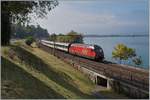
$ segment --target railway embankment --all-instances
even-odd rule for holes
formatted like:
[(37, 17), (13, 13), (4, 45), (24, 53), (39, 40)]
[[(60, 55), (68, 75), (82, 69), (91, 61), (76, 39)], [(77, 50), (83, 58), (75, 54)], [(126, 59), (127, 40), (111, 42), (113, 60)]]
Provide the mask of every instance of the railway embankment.
[(110, 89), (110, 88), (114, 90), (119, 93), (123, 93), (126, 95), (131, 97), (132, 98), (149, 98), (149, 72), (144, 70), (144, 71), (139, 69), (128, 67), (116, 64), (112, 64), (108, 63), (108, 64), (96, 62), (86, 59), (72, 55), (69, 54), (55, 49), (55, 50), (49, 47), (47, 47), (41, 44), (39, 44), (39, 47), (44, 50), (50, 53), (55, 55), (57, 57), (72, 65), (75, 69), (79, 70), (92, 80), (96, 84), (105, 86)]
[(46, 58), (43, 60), (39, 57), (33, 54), (38, 53), (45, 54), (41, 51), (36, 49), (31, 49), (33, 48), (27, 49), (30, 47), (21, 48), (23, 47), (16, 47), (14, 46), (10, 48), (8, 47), (7, 47), (1, 49), (5, 49), (3, 54), (2, 57), (2, 98), (93, 98), (95, 97), (90, 94), (90, 92), (94, 85), (90, 82), (88, 78), (87, 78), (79, 72), (70, 67), (66, 64), (58, 60), (54, 57), (49, 55), (45, 55), (41, 56)]
[[(89, 98), (93, 99), (94, 98), (101, 98), (105, 97), (110, 98), (114, 98), (113, 96), (105, 96), (105, 94), (109, 94), (107, 93), (103, 94), (103, 96), (98, 96), (93, 94), (93, 89), (95, 89), (95, 85), (82, 73), (72, 67), (68, 64), (65, 63), (54, 56), (38, 48), (33, 48), (26, 45), (21, 45), (21, 47), (19, 42), (18, 44), (19, 46), (12, 46), (2, 47), (2, 69), (2, 85), (2, 91), (1, 89), (2, 95), (1, 94), (2, 98), (7, 98), (11, 99), (11, 98), (15, 99), (19, 98), (19, 99), (23, 98), (27, 99), (31, 98), (33, 99), (40, 98), (47, 99), (54, 98), (52, 99), (61, 98)], [(117, 95), (115, 98), (126, 98), (128, 97)], [(97, 91), (94, 93), (98, 94), (101, 92)]]

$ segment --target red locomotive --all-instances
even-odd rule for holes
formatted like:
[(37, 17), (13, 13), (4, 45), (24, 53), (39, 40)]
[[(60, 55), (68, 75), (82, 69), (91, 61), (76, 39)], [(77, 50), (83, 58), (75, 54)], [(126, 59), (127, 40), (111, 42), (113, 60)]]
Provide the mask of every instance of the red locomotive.
[[(73, 43), (65, 43), (55, 42), (55, 48), (59, 50), (67, 52), (71, 54), (87, 58), (92, 59), (99, 61), (102, 61), (104, 59), (104, 55), (103, 51), (101, 47), (97, 45), (89, 45), (85, 44)], [(48, 46), (52, 48), (54, 48), (54, 42), (51, 41), (41, 40), (41, 43), (46, 46)]]
[(84, 57), (91, 59), (99, 60), (103, 60), (104, 56), (104, 54), (102, 48), (98, 47), (100, 46), (95, 45), (91, 46), (93, 45), (81, 44), (76, 44), (74, 43), (70, 45), (69, 49), (69, 53), (72, 54)]

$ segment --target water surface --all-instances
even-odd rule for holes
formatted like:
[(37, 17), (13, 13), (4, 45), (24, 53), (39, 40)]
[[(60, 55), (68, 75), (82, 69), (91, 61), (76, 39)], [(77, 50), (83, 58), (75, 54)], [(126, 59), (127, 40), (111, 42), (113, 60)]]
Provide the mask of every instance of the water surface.
[[(141, 66), (142, 66), (142, 68), (146, 69), (150, 68), (148, 67), (149, 65), (149, 37), (104, 37), (106, 38), (98, 37), (84, 37), (84, 43), (89, 44), (96, 44), (102, 47), (104, 52), (105, 58), (107, 60), (112, 61), (118, 63), (119, 63), (119, 62), (113, 59), (112, 58), (112, 51), (113, 51), (115, 46), (120, 43), (122, 43), (131, 48), (134, 48), (135, 49), (138, 56), (141, 56), (143, 62)], [(129, 61), (124, 64), (133, 65), (135, 65), (130, 61)]]

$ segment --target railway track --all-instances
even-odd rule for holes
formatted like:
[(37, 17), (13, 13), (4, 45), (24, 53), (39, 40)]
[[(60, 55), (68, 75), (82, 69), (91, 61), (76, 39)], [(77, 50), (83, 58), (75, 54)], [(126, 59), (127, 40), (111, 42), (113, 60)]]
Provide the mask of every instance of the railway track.
[(148, 91), (149, 89), (149, 72), (147, 71), (134, 68), (130, 67), (122, 66), (117, 64), (100, 62), (93, 61), (88, 59), (72, 55), (62, 51), (58, 50), (55, 49), (55, 52), (54, 49), (48, 47), (43, 45), (39, 43), (38, 42), (38, 46), (44, 50), (52, 54), (56, 54), (54, 55), (56, 56), (63, 60), (72, 62), (72, 64), (78, 64), (84, 67), (86, 67), (86, 68), (96, 72), (100, 74), (102, 74), (106, 76), (120, 81), (123, 82), (130, 84), (137, 87)]

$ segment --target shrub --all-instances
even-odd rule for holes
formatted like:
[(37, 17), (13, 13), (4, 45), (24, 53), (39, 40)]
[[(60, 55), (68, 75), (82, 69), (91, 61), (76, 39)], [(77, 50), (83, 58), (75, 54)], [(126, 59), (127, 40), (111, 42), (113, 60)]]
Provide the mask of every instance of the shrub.
[(135, 49), (129, 48), (125, 45), (123, 44), (118, 44), (114, 49), (114, 51), (112, 53), (112, 57), (116, 59), (119, 59), (120, 60), (120, 64), (122, 60), (128, 60), (128, 59), (136, 56), (136, 54)]
[(14, 42), (14, 44), (20, 46), (22, 44), (21, 41), (18, 41)]
[(9, 48), (4, 48), (3, 50), (3, 54), (6, 56), (8, 56), (9, 50)]
[(139, 57), (137, 56), (132, 59), (132, 60), (135, 65), (141, 65), (142, 64), (142, 60), (141, 56)]
[(30, 46), (35, 40), (34, 39), (31, 35), (29, 38), (28, 36), (25, 42), (26, 44)]

